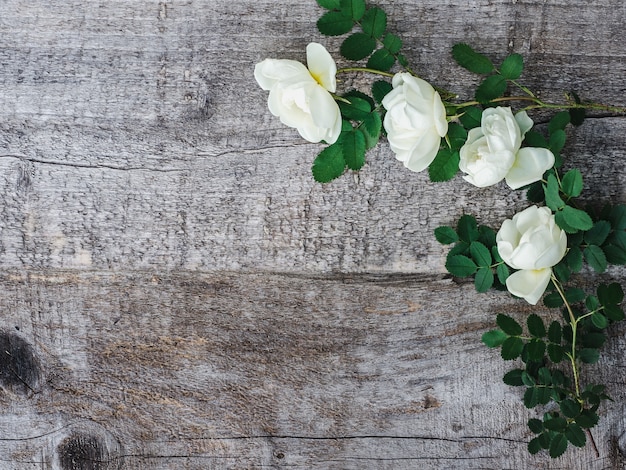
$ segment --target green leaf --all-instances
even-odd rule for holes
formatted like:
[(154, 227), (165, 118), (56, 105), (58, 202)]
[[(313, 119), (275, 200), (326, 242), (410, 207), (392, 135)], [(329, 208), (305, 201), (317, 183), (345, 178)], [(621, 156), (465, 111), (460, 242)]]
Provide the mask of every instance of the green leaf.
[(558, 432), (552, 439), (550, 444), (549, 453), (550, 457), (555, 458), (559, 457), (564, 453), (567, 448), (567, 443), (568, 441), (565, 435)]
[(562, 335), (562, 331), (561, 324), (557, 321), (553, 321), (550, 325), (548, 329), (548, 339), (553, 343), (559, 344), (561, 343)]
[(542, 450), (541, 442), (540, 438), (537, 437), (530, 440), (527, 446), (528, 451), (531, 455), (535, 455), (536, 454)]
[(526, 349), (527, 357), (528, 361), (538, 362), (542, 360), (544, 356), (546, 348), (546, 344), (541, 340), (533, 339), (526, 345)]
[(535, 387), (531, 387), (526, 390), (524, 394), (523, 401), (524, 405), (528, 408), (532, 408), (536, 406), (539, 402), (539, 389)]
[(553, 116), (549, 123), (548, 128), (548, 132), (551, 134), (558, 130), (564, 130), (567, 125), (570, 121), (570, 114), (566, 111), (562, 111)]
[(601, 248), (595, 245), (589, 245), (584, 249), (583, 253), (584, 257), (587, 262), (596, 272), (601, 273), (605, 271), (607, 267), (607, 262), (606, 257), (604, 253)]
[(481, 224), (478, 228), (479, 232), (479, 237), (478, 241), (487, 247), (492, 247), (492, 254), (494, 251), (497, 255), (496, 259), (499, 261), (502, 261), (497, 253), (496, 238), (496, 232), (489, 227)]
[(597, 289), (598, 298), (600, 302), (603, 306), (620, 304), (624, 298), (624, 293), (620, 284), (616, 283), (612, 283), (608, 285), (602, 283)]
[(472, 216), (467, 214), (460, 217), (457, 226), (457, 231), (460, 239), (468, 243), (477, 240), (479, 236), (476, 219)]
[(621, 204), (613, 207), (612, 208), (609, 215), (609, 220), (614, 230), (626, 230), (626, 205)]
[(540, 434), (544, 429), (543, 422), (540, 420), (535, 418), (531, 418), (528, 422), (528, 426), (531, 431), (535, 434)]
[(556, 155), (562, 150), (565, 144), (566, 140), (566, 133), (562, 130), (556, 130), (550, 135), (549, 142), (549, 147), (552, 152)]
[(367, 149), (371, 149), (378, 143), (380, 136), (382, 128), (382, 121), (380, 115), (376, 112), (372, 112), (365, 117), (362, 121), (361, 125), (359, 129), (364, 132), (366, 147)]
[(349, 60), (358, 61), (370, 55), (374, 50), (376, 46), (376, 40), (368, 35), (363, 33), (354, 33), (346, 38), (340, 46), (340, 52), (342, 56)]
[(512, 318), (506, 315), (502, 314), (498, 314), (496, 318), (496, 323), (503, 331), (511, 336), (518, 336), (522, 334), (523, 330), (518, 322)]
[(574, 272), (579, 272), (582, 268), (582, 264), (583, 258), (581, 249), (577, 246), (575, 246), (570, 248), (566, 256), (565, 255), (565, 260), (569, 268)]
[(524, 138), (524, 142), (527, 146), (545, 148), (549, 147), (548, 143), (543, 135), (538, 132), (534, 130), (531, 130), (525, 134)]
[(453, 46), (452, 51), (453, 57), (458, 64), (471, 72), (478, 74), (486, 74), (490, 73), (495, 69), (490, 59), (482, 54), (475, 52), (468, 44), (460, 43)]
[[(578, 126), (582, 124), (586, 116), (586, 112), (585, 108), (571, 108), (569, 111), (572, 125)], [(577, 104), (581, 104), (581, 101), (579, 97), (576, 92), (572, 91), (571, 90), (571, 94)]]
[(372, 95), (377, 103), (382, 103), (383, 98), (393, 89), (392, 84), (386, 81), (379, 80), (372, 83)]
[(455, 123), (450, 123), (448, 126), (447, 138), (449, 141), (452, 149), (457, 150), (461, 148), (465, 144), (467, 140), (468, 133), (466, 129), (460, 125)]
[(549, 308), (557, 308), (563, 305), (564, 303), (563, 299), (562, 298), (558, 292), (554, 292), (544, 296), (543, 301), (544, 305)]
[(339, 142), (337, 142), (321, 151), (314, 161), (312, 168), (312, 170), (315, 181), (322, 183), (328, 182), (342, 175), (345, 168), (345, 161), (343, 156), (342, 147)]
[(487, 346), (491, 348), (497, 347), (501, 345), (509, 336), (501, 330), (495, 329), (497, 330), (491, 330), (483, 334), (481, 338), (483, 343)]
[(491, 254), (488, 248), (483, 244), (477, 241), (475, 241), (470, 244), (470, 251), (472, 258), (479, 267), (490, 267), (492, 260)]
[(562, 431), (566, 428), (567, 424), (567, 420), (562, 417), (554, 417), (544, 421), (544, 427), (549, 430), (558, 432)]
[(339, 9), (340, 7), (340, 0), (317, 0), (317, 3), (322, 7), (330, 10), (335, 9)]
[(580, 415), (581, 411), (582, 411), (580, 405), (576, 401), (569, 399), (564, 399), (560, 404), (561, 411), (565, 417), (573, 419)]
[(340, 142), (341, 142), (345, 164), (352, 170), (359, 170), (365, 164), (365, 152), (366, 148), (365, 143), (365, 137), (361, 131), (355, 129), (354, 131), (342, 134)]
[(350, 18), (355, 21), (359, 21), (363, 16), (366, 10), (366, 5), (364, 0), (340, 0), (340, 8), (342, 13), (346, 16)]
[(393, 34), (387, 33), (383, 39), (383, 44), (386, 49), (392, 54), (397, 54), (402, 46), (402, 42), (401, 38)]
[(533, 183), (528, 187), (527, 194), (527, 199), (531, 202), (538, 204), (543, 203), (545, 200), (544, 190), (541, 181), (536, 181), (538, 182)]
[(539, 382), (540, 384), (545, 385), (550, 385), (552, 382), (552, 376), (550, 370), (546, 367), (541, 367), (538, 372)]
[(625, 319), (625, 315), (623, 310), (619, 307), (615, 305), (608, 305), (604, 306), (604, 311), (606, 315), (610, 320), (615, 321), (620, 321)]
[(564, 193), (570, 197), (578, 197), (581, 193), (583, 189), (583, 179), (580, 170), (576, 169), (570, 169), (562, 178), (562, 188)]
[(591, 320), (593, 324), (596, 328), (603, 329), (607, 327), (608, 325), (608, 319), (602, 314), (598, 312), (596, 312), (591, 316)]
[(324, 14), (317, 22), (318, 29), (323, 35), (334, 36), (345, 34), (351, 31), (354, 25), (353, 21), (349, 18), (345, 17), (341, 12), (331, 11)]
[(505, 360), (511, 360), (515, 359), (521, 355), (524, 346), (523, 342), (520, 338), (516, 337), (511, 337), (506, 339), (502, 345), (501, 353), (501, 357)]
[(472, 106), (470, 107), (464, 108), (463, 113), (459, 119), (462, 125), (468, 130), (474, 128), (481, 126), (482, 112), (480, 108)]
[(582, 348), (578, 353), (578, 358), (581, 362), (589, 364), (596, 363), (599, 359), (599, 350), (594, 348)]
[(607, 339), (606, 335), (600, 332), (587, 332), (580, 337), (581, 346), (598, 349), (603, 346)]
[(436, 228), (434, 232), (435, 233), (435, 237), (439, 243), (444, 244), (450, 244), (458, 242), (458, 236), (453, 228), (448, 226), (441, 226)]
[(477, 268), (476, 264), (469, 258), (465, 256), (461, 255), (455, 255), (451, 256), (448, 256), (446, 263), (446, 269), (453, 275), (459, 277), (466, 277), (470, 276), (476, 272)]
[(342, 100), (337, 103), (344, 118), (356, 121), (361, 121), (367, 118), (372, 111), (371, 105), (367, 99), (352, 95), (347, 94), (343, 97), (349, 101), (349, 103)]
[(493, 271), (489, 268), (484, 267), (480, 267), (476, 273), (475, 280), (475, 287), (478, 292), (485, 292), (492, 287), (494, 282), (494, 278)]
[(603, 246), (603, 250), (606, 256), (608, 264), (609, 263), (618, 265), (622, 265), (626, 264), (626, 250), (617, 246), (610, 244)]
[(565, 357), (565, 350), (560, 345), (556, 344), (550, 343), (547, 347), (548, 356), (552, 362), (556, 364), (562, 361)]
[(575, 424), (570, 424), (565, 431), (565, 435), (570, 443), (577, 447), (584, 447), (586, 443), (586, 437), (585, 433), (581, 428), (581, 427)]
[(503, 382), (507, 385), (512, 386), (520, 386), (524, 385), (522, 378), (523, 369), (515, 369), (506, 373), (503, 378)]
[(505, 58), (500, 68), (500, 72), (505, 79), (514, 80), (519, 78), (523, 70), (523, 58), (520, 54), (514, 53)]
[(475, 99), (481, 103), (487, 103), (503, 95), (506, 90), (507, 84), (505, 79), (500, 75), (491, 75), (486, 78), (478, 87), (475, 94)]
[(527, 319), (527, 323), (528, 329), (531, 335), (538, 338), (543, 338), (546, 334), (546, 330), (542, 319), (536, 314), (530, 314)]
[(441, 148), (438, 152), (435, 158), (428, 168), (429, 177), (432, 182), (442, 182), (451, 180), (457, 173), (459, 168), (460, 155), (458, 151), (447, 148)]
[(570, 288), (565, 291), (565, 296), (568, 302), (571, 304), (577, 303), (582, 301), (586, 298), (586, 294), (584, 290), (579, 288)]
[(386, 49), (379, 49), (374, 52), (368, 60), (367, 67), (375, 70), (386, 71), (390, 70), (393, 66), (396, 60), (394, 56)]
[(385, 32), (387, 25), (387, 15), (383, 10), (377, 7), (374, 7), (367, 10), (363, 16), (361, 22), (361, 26), (364, 32), (375, 38), (380, 38)]
[(500, 283), (504, 285), (506, 284), (506, 280), (509, 276), (510, 275), (510, 271), (507, 265), (503, 263), (497, 266), (496, 271), (497, 277)]
[(590, 410), (584, 410), (581, 415), (575, 418), (576, 423), (583, 428), (592, 428), (597, 424), (599, 419), (598, 415)]
[(552, 211), (556, 211), (565, 206), (565, 202), (561, 198), (559, 194), (559, 184), (557, 179), (554, 174), (550, 174), (547, 179), (547, 183), (548, 184), (544, 185), (544, 189), (546, 204)]
[[(570, 206), (564, 206), (563, 209), (556, 213), (555, 216), (557, 224), (567, 232), (572, 233), (579, 230), (590, 230), (593, 226), (593, 222), (590, 216), (585, 212), (579, 209), (576, 209)], [(563, 227), (560, 222), (565, 222)]]
[(399, 63), (404, 67), (408, 67), (409, 63), (408, 59), (402, 54), (398, 54), (397, 57)]

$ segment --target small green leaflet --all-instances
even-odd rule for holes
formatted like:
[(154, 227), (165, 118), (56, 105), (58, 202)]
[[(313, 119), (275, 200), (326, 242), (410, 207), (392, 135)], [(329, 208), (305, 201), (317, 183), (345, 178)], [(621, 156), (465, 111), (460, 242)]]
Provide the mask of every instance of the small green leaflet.
[(374, 50), (376, 46), (376, 40), (370, 36), (364, 33), (354, 33), (346, 38), (340, 46), (340, 52), (342, 56), (349, 60), (358, 61), (370, 55)]
[(383, 48), (384, 49), (379, 49), (372, 54), (367, 63), (367, 67), (375, 70), (386, 71), (390, 70), (395, 63), (395, 58), (388, 50)]
[(373, 7), (366, 11), (361, 21), (361, 26), (364, 32), (374, 38), (380, 38), (385, 32), (387, 25), (387, 17), (385, 12), (381, 9), (377, 7)]
[(340, 7), (340, 0), (317, 0), (317, 3), (322, 7), (330, 10), (335, 9), (339, 9)]
[(478, 74), (487, 74), (494, 71), (494, 66), (488, 57), (476, 52), (468, 45), (463, 43), (460, 43), (453, 46), (452, 51), (453, 57), (458, 64), (471, 72)]
[(348, 33), (352, 30), (354, 24), (352, 20), (341, 13), (334, 11), (330, 11), (321, 16), (317, 22), (318, 31), (323, 34), (329, 36), (336, 36)]
[(352, 170), (359, 170), (365, 164), (365, 155), (366, 147), (364, 134), (359, 129), (354, 129), (353, 131), (343, 134), (342, 135), (341, 143), (342, 147), (344, 161), (348, 168)]
[(316, 158), (313, 163), (312, 170), (315, 181), (322, 183), (328, 182), (340, 176), (343, 172), (345, 168), (345, 163), (341, 144), (336, 142), (323, 150)]
[(347, 16), (351, 18), (355, 21), (359, 21), (363, 16), (366, 10), (366, 5), (364, 0), (340, 0), (340, 8), (342, 13)]
[(457, 173), (459, 168), (460, 155), (458, 150), (454, 150), (447, 148), (440, 149), (435, 158), (428, 168), (429, 177), (432, 182), (442, 182), (451, 180)]
[(395, 54), (399, 52), (402, 46), (402, 42), (401, 38), (393, 34), (387, 33), (383, 39), (383, 45), (391, 54)]
[(446, 268), (452, 275), (459, 277), (466, 277), (470, 276), (476, 272), (477, 268), (476, 264), (472, 260), (466, 256), (462, 255), (455, 255), (447, 257)]
[(393, 89), (391, 83), (381, 80), (377, 80), (372, 85), (372, 94), (377, 103), (382, 103), (383, 98)]
[(478, 87), (475, 94), (475, 99), (481, 103), (487, 103), (503, 95), (507, 87), (507, 83), (504, 77), (500, 75), (489, 75)]
[(500, 71), (501, 74), (505, 79), (512, 80), (519, 78), (523, 70), (523, 57), (519, 54), (511, 54), (504, 60), (501, 66)]

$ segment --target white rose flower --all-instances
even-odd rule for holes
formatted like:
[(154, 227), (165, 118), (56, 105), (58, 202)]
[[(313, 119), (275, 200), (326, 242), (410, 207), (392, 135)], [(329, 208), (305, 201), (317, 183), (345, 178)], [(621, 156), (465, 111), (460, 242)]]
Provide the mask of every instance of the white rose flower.
[(554, 165), (554, 155), (548, 149), (528, 147), (520, 148), (525, 133), (532, 128), (533, 122), (524, 111), (513, 116), (510, 107), (487, 108), (482, 115), (480, 128), (474, 128), (469, 131), (467, 140), (460, 150), (459, 169), (465, 173), (464, 179), (477, 187), (484, 187), (496, 184), (504, 178), (511, 189), (516, 189), (541, 179), (545, 171)]
[(255, 65), (254, 75), (259, 85), (265, 90), (269, 90), (268, 107), (273, 115), (279, 117), (282, 123), (290, 127), (296, 128), (302, 137), (311, 142), (325, 141), (329, 144), (336, 142), (341, 131), (342, 119), (338, 105), (330, 94), (336, 92), (336, 64), (326, 49), (318, 43), (311, 43), (306, 47), (308, 69), (301, 62), (281, 59), (266, 59)]
[(436, 156), (440, 146), (441, 138), (446, 135), (448, 128), (445, 108), (439, 95), (429, 83), (408, 73), (398, 73), (392, 79), (393, 90), (386, 95), (382, 102), (387, 111), (384, 119), (384, 123), (390, 147), (395, 154), (397, 159), (403, 162), (406, 167), (413, 171), (421, 171), (430, 165)]
[(565, 254), (567, 247), (567, 234), (556, 225), (555, 218), (549, 208), (532, 206), (504, 221), (496, 236), (497, 248), (500, 255), (506, 264), (515, 269), (519, 270), (507, 278), (506, 285), (510, 293), (523, 298), (532, 305), (536, 304), (543, 294), (550, 280), (553, 266), (559, 263)]

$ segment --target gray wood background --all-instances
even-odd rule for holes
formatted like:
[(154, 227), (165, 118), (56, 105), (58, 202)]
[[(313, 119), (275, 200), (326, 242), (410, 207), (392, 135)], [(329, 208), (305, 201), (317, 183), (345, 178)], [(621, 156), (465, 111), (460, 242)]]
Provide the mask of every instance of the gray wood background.
[[(501, 384), (501, 375), (511, 367), (478, 341), (501, 311), (521, 318), (533, 309), (503, 293), (476, 294), (472, 285), (448, 278), (443, 267), (446, 249), (435, 242), (432, 230), (470, 212), (494, 227), (526, 204), (524, 197), (501, 186), (480, 190), (457, 179), (440, 185), (404, 169), (384, 144), (372, 151), (363, 170), (324, 186), (312, 182), (310, 166), (320, 146), (305, 142), (268, 113), (265, 94), (253, 80), (253, 65), (266, 57), (303, 59), (306, 43), (319, 40), (337, 57), (339, 39), (319, 37), (314, 23), (321, 11), (313, 0), (284, 2), (265, 0), (1, 0), (0, 9), (0, 469), (236, 469), (255, 468), (414, 469), (625, 469), (626, 441), (625, 326), (615, 326), (598, 367), (583, 370), (584, 380), (604, 380), (615, 400), (602, 410), (601, 424), (594, 432), (599, 451), (571, 449), (558, 460), (526, 454), (528, 412), (521, 402), (521, 391)], [(449, 52), (453, 43), (465, 41), (499, 61), (509, 52), (523, 53), (527, 64), (523, 82), (555, 101), (571, 88), (587, 99), (626, 105), (625, 3), (621, 0), (376, 0), (389, 14), (390, 27), (405, 40), (407, 56), (424, 77), (467, 98), (477, 80), (451, 63)], [(587, 200), (625, 202), (626, 120), (599, 114), (569, 132), (566, 161), (584, 170)], [(623, 280), (624, 271), (613, 269), (604, 278)]]

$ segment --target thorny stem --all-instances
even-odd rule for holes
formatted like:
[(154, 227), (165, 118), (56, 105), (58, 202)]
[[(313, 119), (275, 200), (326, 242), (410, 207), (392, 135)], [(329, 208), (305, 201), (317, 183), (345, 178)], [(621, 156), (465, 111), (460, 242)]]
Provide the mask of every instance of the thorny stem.
[[(575, 362), (576, 358), (575, 353), (577, 334), (577, 327), (578, 321), (582, 319), (583, 317), (576, 319), (571, 308), (560, 283), (553, 274), (551, 279), (556, 289), (564, 302), (570, 318), (570, 322), (572, 326), (572, 343), (571, 354), (568, 354), (572, 365), (572, 369), (575, 383), (576, 399), (581, 403), (578, 370)], [(585, 429), (597, 457), (601, 457), (592, 433), (590, 429)]]
[[(626, 107), (613, 106), (600, 103), (588, 102), (579, 103), (570, 101), (566, 103), (554, 103), (546, 102), (540, 99), (528, 88), (512, 80), (511, 82), (527, 95), (498, 97), (490, 101), (490, 103), (499, 103), (514, 102), (518, 101), (531, 103), (522, 110), (539, 109), (557, 109), (562, 110), (581, 109), (610, 112), (616, 114), (626, 114)], [(434, 86), (432, 87), (444, 97), (445, 104), (458, 110), (468, 107), (483, 104), (479, 101), (473, 100), (457, 104), (445, 101), (457, 97), (457, 95), (439, 87)], [(337, 70), (336, 74), (352, 72), (370, 73), (391, 78), (396, 74), (365, 67), (345, 67)], [(417, 77), (416, 73), (405, 67), (408, 72)]]
[(571, 353), (568, 355), (571, 361), (573, 374), (575, 385), (576, 399), (580, 401), (580, 391), (578, 371), (576, 364), (576, 351), (577, 329), (577, 325), (578, 321), (575, 317), (560, 283), (553, 274), (551, 277), (553, 284), (564, 302), (569, 315), (570, 321), (572, 328), (572, 342)]

